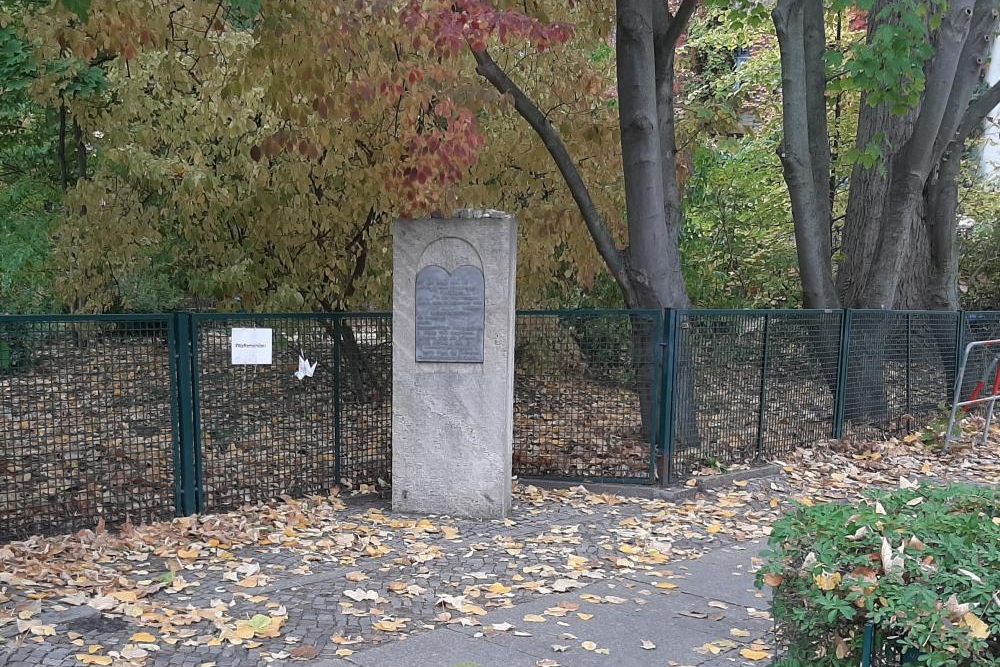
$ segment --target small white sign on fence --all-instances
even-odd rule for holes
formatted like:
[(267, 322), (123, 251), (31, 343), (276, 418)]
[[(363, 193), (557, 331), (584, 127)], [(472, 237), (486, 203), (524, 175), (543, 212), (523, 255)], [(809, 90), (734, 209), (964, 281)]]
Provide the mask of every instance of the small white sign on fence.
[(231, 328), (231, 364), (236, 365), (272, 365), (272, 328)]

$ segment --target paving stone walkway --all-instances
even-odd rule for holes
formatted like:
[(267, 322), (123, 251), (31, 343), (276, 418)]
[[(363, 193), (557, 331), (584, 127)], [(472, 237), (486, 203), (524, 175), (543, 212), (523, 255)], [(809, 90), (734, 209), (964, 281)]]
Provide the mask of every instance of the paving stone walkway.
[[(446, 626), (428, 633), (348, 656), (347, 662), (358, 667), (455, 667), (533, 667), (540, 665), (571, 667), (644, 667), (651, 665), (713, 667), (769, 664), (770, 652), (756, 647), (769, 644), (772, 625), (766, 614), (767, 600), (753, 586), (752, 561), (762, 544), (748, 543), (718, 548), (700, 559), (670, 564), (679, 588), (667, 594), (652, 588), (645, 577), (625, 577), (594, 583), (582, 591), (551, 596), (489, 613), (481, 619), (485, 627)], [(561, 617), (544, 617), (545, 611), (562, 606), (581, 610), (588, 617), (585, 621), (572, 611)], [(491, 624), (512, 624), (527, 633), (489, 631)], [(529, 614), (546, 618), (545, 623), (526, 623), (522, 620)], [(342, 661), (319, 662), (324, 667), (344, 666)], [(761, 656), (757, 661), (744, 658), (739, 651)], [(608, 599), (624, 599), (618, 604), (607, 603)]]
[[(773, 513), (773, 493), (766, 480), (751, 480), (750, 485), (705, 497), (691, 496), (673, 503), (580, 494), (566, 503), (520, 494), (508, 521), (481, 522), (443, 517), (406, 517), (392, 513), (383, 502), (369, 501), (342, 509), (339, 521), (307, 533), (290, 530), (263, 543), (233, 551), (222, 561), (192, 562), (176, 573), (186, 585), (158, 591), (151, 598), (165, 601), (159, 612), (141, 608), (101, 612), (86, 606), (47, 605), (39, 618), (56, 629), (52, 636), (37, 636), (0, 627), (0, 665), (22, 667), (87, 665), (84, 655), (119, 654), (129, 645), (147, 654), (138, 659), (115, 657), (113, 665), (147, 665), (151, 667), (238, 667), (282, 665), (382, 667), (531, 666), (764, 665), (769, 661), (742, 658), (740, 649), (762, 650), (771, 627), (766, 596), (753, 588), (753, 558), (761, 548), (761, 534)], [(239, 643), (225, 640), (212, 618), (254, 619), (262, 615), (283, 619), (274, 637), (253, 636)], [(135, 563), (113, 563), (123, 577), (155, 579), (168, 571), (166, 559), (151, 558)], [(11, 601), (0, 607), (13, 610), (33, 599), (27, 587), (3, 587)], [(714, 527), (709, 511), (732, 517), (721, 531)], [(153, 623), (156, 643), (133, 639)], [(347, 552), (331, 547), (345, 537), (357, 540)]]

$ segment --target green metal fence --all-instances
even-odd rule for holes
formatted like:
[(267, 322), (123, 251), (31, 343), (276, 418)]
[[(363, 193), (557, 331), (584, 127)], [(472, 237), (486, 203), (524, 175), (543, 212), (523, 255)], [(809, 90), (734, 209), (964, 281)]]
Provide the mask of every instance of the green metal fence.
[[(199, 314), (191, 316), (192, 431), (193, 477), (201, 482), (197, 492), (197, 510), (224, 510), (285, 495), (296, 496), (325, 493), (342, 482), (353, 487), (389, 479), (391, 462), (391, 318), (387, 314), (331, 315), (221, 315)], [(271, 331), (272, 357), (271, 364), (237, 365), (231, 363), (231, 331), (235, 328), (263, 329)], [(311, 367), (311, 375), (296, 376), (301, 359)]]
[(180, 479), (174, 471), (178, 456), (176, 384), (173, 356), (176, 340), (173, 316), (148, 315), (144, 316), (0, 316), (0, 539), (92, 527), (99, 518), (110, 524), (131, 520), (136, 523), (173, 516), (179, 500)]
[[(149, 521), (192, 512), (224, 510), (281, 496), (323, 493), (337, 485), (386, 484), (391, 472), (391, 316), (384, 314), (186, 314), (83, 316), (0, 316), (0, 539), (93, 526), (100, 518), (109, 523)], [(536, 311), (517, 314), (515, 360), (514, 471), (518, 476), (642, 483), (671, 482), (703, 467), (772, 459), (796, 447), (830, 437), (877, 437), (921, 425), (949, 402), (959, 354), (968, 341), (1000, 337), (1000, 312), (670, 310), (666, 311)], [(269, 329), (271, 364), (232, 364), (232, 329)], [(991, 358), (972, 359), (962, 397), (968, 396)], [(312, 373), (297, 376), (301, 357)]]
[[(664, 377), (665, 423), (670, 424), (658, 444), (667, 462), (665, 479), (669, 483), (702, 467), (768, 459), (823, 438), (860, 437), (874, 438), (908, 431), (943, 413), (954, 386), (958, 357), (966, 342), (1000, 336), (1000, 313), (993, 312), (745, 310), (667, 311), (664, 329), (670, 367)], [(975, 386), (977, 372), (971, 372), (961, 395), (966, 397)], [(973, 368), (988, 368), (989, 358), (969, 360)]]
[(658, 436), (662, 382), (663, 314), (659, 311), (537, 311), (519, 313), (516, 321), (515, 376), (514, 474), (524, 477), (544, 477), (548, 479), (610, 481), (625, 483), (652, 483), (655, 479), (655, 446)]

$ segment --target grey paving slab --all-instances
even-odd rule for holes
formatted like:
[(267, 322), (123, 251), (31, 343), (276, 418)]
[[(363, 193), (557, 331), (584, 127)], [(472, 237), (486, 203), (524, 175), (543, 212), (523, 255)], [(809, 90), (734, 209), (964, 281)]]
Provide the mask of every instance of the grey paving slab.
[(529, 654), (458, 633), (446, 628), (442, 628), (429, 633), (409, 638), (352, 656), (343, 661), (332, 661), (316, 664), (315, 667), (343, 667), (347, 664), (363, 667), (454, 667), (458, 665), (466, 666), (471, 663), (481, 667), (501, 666), (510, 667), (533, 667), (539, 658)]
[[(451, 631), (482, 642), (463, 646), (474, 651), (465, 658), (480, 667), (521, 663), (492, 662), (493, 644), (509, 649), (511, 656), (526, 654), (540, 660), (554, 660), (564, 667), (591, 667), (602, 666), (641, 667), (649, 664), (712, 666), (755, 663), (740, 657), (739, 650), (768, 635), (772, 628), (769, 620), (751, 617), (744, 606), (678, 590), (665, 591), (628, 580), (599, 582), (574, 592), (548, 596), (507, 609), (493, 610), (480, 619), (483, 627), (451, 626)], [(712, 567), (697, 568), (697, 560), (675, 564), (690, 567), (699, 574), (712, 573)], [(513, 630), (492, 631), (493, 624), (511, 624)], [(732, 564), (741, 554), (737, 551), (720, 560)], [(566, 609), (565, 616), (552, 616), (552, 609)], [(717, 655), (710, 653), (709, 643), (719, 650)], [(649, 641), (655, 648), (643, 648), (643, 641)], [(544, 622), (531, 622), (532, 617), (544, 618)], [(438, 641), (447, 641), (449, 635), (441, 635)]]
[(760, 548), (755, 546), (748, 546), (744, 549), (735, 549), (731, 547), (714, 550), (699, 559), (675, 565), (671, 568), (677, 577), (675, 581), (683, 592), (727, 603), (760, 609), (768, 608), (769, 600), (767, 593), (756, 589), (754, 584), (755, 576), (755, 568), (752, 559), (759, 554)]

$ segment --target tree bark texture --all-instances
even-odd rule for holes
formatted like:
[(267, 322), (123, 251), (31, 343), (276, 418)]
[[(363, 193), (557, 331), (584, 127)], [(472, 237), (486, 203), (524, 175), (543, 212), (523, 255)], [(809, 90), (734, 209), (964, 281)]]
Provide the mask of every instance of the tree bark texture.
[(659, 146), (663, 195), (663, 215), (666, 228), (666, 241), (668, 281), (663, 299), (668, 307), (682, 309), (690, 306), (682, 271), (682, 261), (679, 248), (680, 231), (683, 223), (682, 196), (678, 181), (675, 102), (675, 55), (678, 38), (690, 19), (696, 4), (695, 0), (686, 0), (680, 4), (674, 16), (670, 15), (664, 2), (653, 2), (653, 36), (656, 94), (656, 113), (658, 121)]
[(74, 136), (74, 142), (76, 155), (77, 169), (77, 179), (85, 179), (87, 176), (87, 149), (82, 130), (78, 122), (75, 119), (73, 124)]
[(831, 211), (828, 188), (830, 165), (829, 135), (826, 117), (825, 90), (825, 75), (823, 69), (823, 0), (780, 0), (772, 13), (778, 39), (782, 71), (783, 139), (780, 152), (786, 182), (789, 190), (795, 223), (796, 246), (805, 308), (839, 308), (832, 273), (832, 251), (830, 243)]
[[(666, 3), (655, 0), (617, 0), (616, 44), (619, 108), (629, 241), (626, 257), (629, 274), (637, 301), (634, 307), (687, 309), (690, 305), (682, 272), (679, 241), (682, 220), (681, 197), (677, 179), (676, 141), (674, 103), (674, 56), (677, 42), (694, 9), (695, 0), (684, 0), (672, 16), (667, 10)], [(674, 385), (680, 404), (690, 408), (675, 411), (676, 444), (681, 447), (698, 444), (698, 431), (695, 417), (692, 351), (686, 346), (680, 346)], [(656, 377), (640, 375), (640, 402), (647, 435), (655, 432), (655, 415), (664, 405), (655, 406), (653, 400)], [(633, 345), (647, 361), (656, 357), (658, 341), (633, 322)], [(654, 372), (655, 364), (642, 363), (639, 367)]]
[[(925, 63), (926, 89), (920, 104), (903, 116), (892, 114), (886, 106), (862, 106), (858, 131), (858, 147), (862, 149), (877, 138), (882, 138), (883, 162), (880, 169), (856, 165), (852, 174), (842, 248), (843, 258), (837, 280), (841, 301), (846, 307), (888, 309), (958, 309), (955, 231), (957, 204), (957, 172), (967, 134), (961, 131), (976, 105), (970, 101), (980, 81), (997, 22), (998, 0), (968, 0), (950, 3), (935, 39), (935, 55)], [(890, 0), (879, 0), (871, 15), (882, 17), (869, 26), (869, 35), (894, 16), (880, 14)]]
[(663, 164), (657, 107), (653, 20), (653, 3), (649, 0), (618, 0), (618, 18), (616, 36), (619, 116), (629, 240), (627, 255), (628, 269), (637, 301), (634, 307), (663, 307), (663, 299), (671, 290), (668, 261), (669, 237), (664, 218), (665, 206)]

